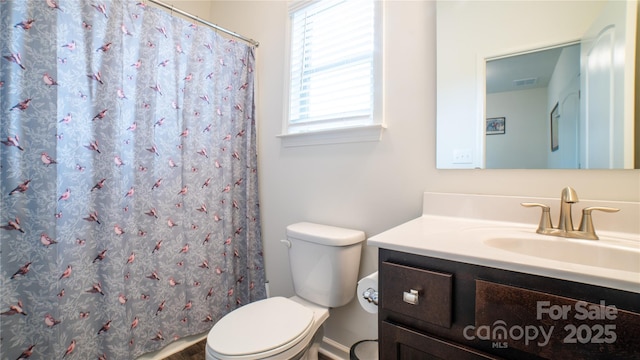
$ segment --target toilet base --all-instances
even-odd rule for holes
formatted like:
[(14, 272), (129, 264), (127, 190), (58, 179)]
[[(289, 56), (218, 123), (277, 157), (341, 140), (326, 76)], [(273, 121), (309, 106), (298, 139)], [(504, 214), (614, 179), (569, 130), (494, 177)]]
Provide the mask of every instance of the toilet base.
[(308, 349), (303, 355), (304, 356), (299, 359), (304, 360), (318, 360), (318, 357), (320, 346), (324, 337), (324, 326), (322, 325), (317, 331), (312, 340), (311, 345)]

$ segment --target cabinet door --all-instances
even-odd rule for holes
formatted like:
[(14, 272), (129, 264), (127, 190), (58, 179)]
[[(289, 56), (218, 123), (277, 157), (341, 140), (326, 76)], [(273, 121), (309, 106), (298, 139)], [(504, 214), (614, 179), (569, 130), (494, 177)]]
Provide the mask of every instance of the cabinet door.
[(481, 328), (490, 329), (491, 334), (487, 334), (486, 341), (503, 342), (507, 347), (516, 349), (545, 358), (556, 359), (640, 359), (640, 314), (616, 308), (615, 303), (607, 303), (603, 298), (599, 304), (587, 302), (582, 300), (483, 280), (476, 280), (475, 330), (479, 332)]
[(430, 336), (402, 326), (383, 321), (381, 324), (381, 330), (379, 354), (381, 360), (446, 360), (453, 359), (460, 360), (493, 359), (501, 359), (467, 347)]

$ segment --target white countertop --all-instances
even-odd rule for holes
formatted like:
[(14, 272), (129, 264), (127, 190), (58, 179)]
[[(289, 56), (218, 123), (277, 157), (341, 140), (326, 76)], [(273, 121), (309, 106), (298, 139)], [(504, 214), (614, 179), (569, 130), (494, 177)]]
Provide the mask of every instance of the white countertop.
[[(453, 216), (442, 216), (430, 214), (431, 210), (427, 208), (422, 216), (367, 239), (368, 245), (386, 249), (478, 265), (567, 280), (640, 293), (640, 271), (628, 271), (557, 260), (550, 258), (528, 255), (488, 245), (486, 240), (493, 237), (514, 237), (528, 241), (543, 241), (575, 242), (586, 249), (588, 255), (593, 251), (594, 256), (598, 256), (598, 247), (605, 247), (631, 250), (631, 262), (640, 252), (640, 234), (605, 231), (596, 231), (602, 240), (579, 240), (536, 234), (538, 214), (532, 211), (531, 216), (537, 222), (533, 224), (517, 222), (509, 222)], [(425, 194), (425, 202), (432, 204), (434, 199)], [(635, 269), (640, 269), (640, 255), (637, 260)], [(469, 213), (469, 205), (464, 210)]]

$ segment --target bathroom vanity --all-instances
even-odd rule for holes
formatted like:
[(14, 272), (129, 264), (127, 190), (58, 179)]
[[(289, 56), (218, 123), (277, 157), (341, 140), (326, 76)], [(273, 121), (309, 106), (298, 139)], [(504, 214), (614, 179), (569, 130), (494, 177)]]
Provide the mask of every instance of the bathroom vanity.
[[(536, 234), (537, 213), (520, 209), (519, 203), (531, 199), (450, 194), (425, 194), (424, 216), (368, 239), (369, 245), (379, 247), (379, 352), (382, 359), (640, 359), (640, 231), (636, 231), (637, 224), (624, 216), (638, 216), (639, 203), (594, 204), (622, 207), (623, 219), (603, 221), (604, 215), (595, 220), (602, 230), (600, 240), (576, 240)], [(487, 207), (495, 209), (510, 221), (503, 222), (490, 217), (497, 212), (486, 211)], [(535, 199), (552, 205), (552, 212), (557, 211), (550, 199)], [(582, 206), (594, 206), (586, 200)], [(503, 206), (514, 211), (501, 211)], [(612, 228), (624, 232), (609, 232)]]
[[(381, 359), (425, 359), (429, 358), (456, 359), (636, 359), (640, 358), (640, 294), (574, 282), (394, 251), (381, 249), (379, 253), (379, 339)], [(410, 293), (415, 292), (415, 300), (403, 294)]]

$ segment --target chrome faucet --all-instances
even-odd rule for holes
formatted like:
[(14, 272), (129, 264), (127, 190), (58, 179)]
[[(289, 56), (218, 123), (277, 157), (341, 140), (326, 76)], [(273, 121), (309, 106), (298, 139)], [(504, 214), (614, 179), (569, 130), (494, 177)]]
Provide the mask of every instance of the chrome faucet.
[(553, 227), (550, 216), (550, 207), (544, 204), (536, 203), (521, 203), (522, 206), (529, 207), (541, 207), (542, 211), (541, 219), (536, 232), (544, 235), (548, 235), (580, 239), (598, 240), (593, 223), (591, 214), (593, 210), (608, 212), (616, 212), (620, 209), (607, 207), (588, 207), (583, 209), (581, 223), (578, 229), (574, 229), (572, 218), (572, 204), (579, 202), (576, 191), (572, 187), (567, 187), (562, 190), (560, 208), (559, 223), (557, 228)]

